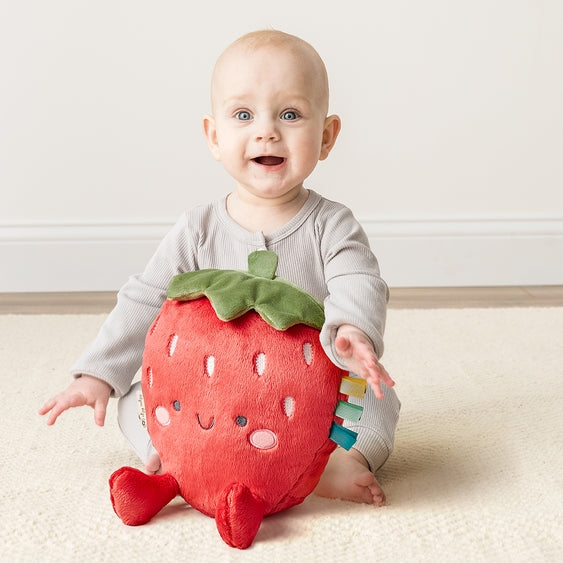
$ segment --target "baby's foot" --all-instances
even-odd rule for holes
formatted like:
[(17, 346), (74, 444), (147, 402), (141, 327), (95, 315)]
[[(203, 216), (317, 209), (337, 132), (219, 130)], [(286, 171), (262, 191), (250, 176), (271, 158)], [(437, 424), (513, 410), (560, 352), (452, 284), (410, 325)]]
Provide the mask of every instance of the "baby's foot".
[(336, 498), (381, 506), (385, 505), (386, 497), (381, 487), (369, 469), (367, 462), (361, 453), (354, 449), (347, 451), (338, 447), (332, 454), (317, 486), (314, 493), (321, 497)]
[(145, 472), (148, 474), (155, 474), (160, 473), (161, 467), (161, 461), (159, 455), (156, 453), (152, 453), (148, 458), (145, 464)]

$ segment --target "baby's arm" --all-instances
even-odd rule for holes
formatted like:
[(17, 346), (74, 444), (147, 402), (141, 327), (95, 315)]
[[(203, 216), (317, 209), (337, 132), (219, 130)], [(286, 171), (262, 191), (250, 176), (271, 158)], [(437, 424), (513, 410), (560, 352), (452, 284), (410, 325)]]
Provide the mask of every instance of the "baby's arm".
[(60, 414), (70, 408), (88, 405), (94, 409), (94, 420), (97, 425), (103, 426), (105, 420), (107, 403), (108, 403), (112, 388), (109, 384), (102, 380), (88, 375), (82, 375), (76, 379), (64, 390), (45, 402), (39, 411), (40, 416), (50, 413), (47, 422), (48, 426), (54, 424)]
[[(142, 274), (131, 277), (118, 293), (117, 304), (102, 326), (96, 338), (87, 348), (70, 371), (77, 378), (68, 388), (45, 402), (39, 411), (42, 416), (48, 413), (47, 424), (53, 425), (62, 412), (70, 408), (87, 405), (93, 408), (95, 422), (101, 427), (104, 423), (107, 404), (112, 391), (117, 398), (128, 392), (135, 374), (141, 365), (145, 338), (148, 329), (156, 317), (165, 298), (166, 289), (171, 278), (179, 272), (196, 270), (195, 253), (191, 251), (197, 247), (192, 239), (197, 238), (196, 230), (190, 229), (188, 215), (184, 213), (162, 241)], [(84, 373), (98, 374), (98, 377), (89, 376)]]
[(359, 329), (349, 324), (343, 324), (338, 329), (335, 341), (335, 349), (338, 354), (349, 371), (365, 379), (370, 385), (375, 395), (379, 399), (383, 399), (383, 394), (381, 388), (381, 382), (388, 386), (392, 386), (395, 384), (386, 370), (379, 362), (372, 343), (365, 333)]

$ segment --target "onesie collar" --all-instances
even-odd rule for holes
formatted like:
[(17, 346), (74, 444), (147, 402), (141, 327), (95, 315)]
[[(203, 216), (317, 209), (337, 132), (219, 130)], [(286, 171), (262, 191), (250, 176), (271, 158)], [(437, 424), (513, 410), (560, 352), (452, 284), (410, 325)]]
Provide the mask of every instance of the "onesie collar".
[(213, 202), (213, 208), (219, 220), (232, 236), (256, 248), (266, 248), (270, 245), (279, 241), (289, 236), (297, 230), (306, 220), (320, 202), (322, 198), (315, 190), (308, 189), (309, 194), (307, 199), (296, 215), (287, 223), (275, 231), (266, 236), (261, 232), (252, 232), (245, 229), (233, 220), (229, 215), (227, 211), (227, 195)]

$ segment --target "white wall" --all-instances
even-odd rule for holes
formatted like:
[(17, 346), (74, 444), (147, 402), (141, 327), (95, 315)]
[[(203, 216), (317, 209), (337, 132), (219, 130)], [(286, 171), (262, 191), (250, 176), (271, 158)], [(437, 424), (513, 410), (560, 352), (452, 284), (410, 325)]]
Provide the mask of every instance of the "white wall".
[(257, 28), (274, 27), (303, 36), (318, 49), (328, 66), (332, 89), (331, 111), (341, 114), (344, 129), (332, 154), (309, 179), (309, 186), (352, 207), (368, 233), (386, 278), (391, 286), (533, 284), (562, 284), (563, 274), (563, 3), (556, 0), (440, 0), (287, 1), (280, 3), (247, 0), (219, 3), (210, 2), (115, 0), (24, 0), (0, 5), (0, 291), (104, 290), (117, 288), (129, 274), (142, 268), (159, 239), (182, 209), (229, 192), (232, 183), (209, 154), (201, 133), (201, 116), (208, 111), (208, 83), (215, 58), (226, 45), (241, 34)]

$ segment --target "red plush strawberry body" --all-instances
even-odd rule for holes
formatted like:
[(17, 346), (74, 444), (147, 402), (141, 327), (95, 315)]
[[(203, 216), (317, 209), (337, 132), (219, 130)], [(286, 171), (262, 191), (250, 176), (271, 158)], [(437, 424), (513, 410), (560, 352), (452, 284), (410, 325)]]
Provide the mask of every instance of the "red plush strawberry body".
[[(335, 443), (328, 439), (342, 374), (329, 360), (320, 346), (317, 329), (298, 324), (283, 332), (272, 328), (254, 310), (230, 322), (219, 321), (208, 299), (202, 298), (195, 301), (167, 301), (147, 340), (143, 385), (149, 432), (161, 459), (163, 471), (176, 477), (182, 495), (188, 503), (210, 516), (214, 517), (219, 495), (234, 482), (246, 484), (264, 503), (265, 513), (275, 512), (302, 501), (314, 486)], [(196, 333), (205, 334), (205, 338), (193, 338)]]
[[(177, 494), (198, 510), (216, 519), (219, 532), (228, 545), (245, 549), (252, 542), (263, 516), (300, 503), (315, 487), (335, 444), (330, 438), (334, 424), (342, 421), (333, 413), (346, 397), (339, 390), (344, 373), (329, 360), (321, 346), (318, 338), (322, 315), (317, 317), (318, 302), (305, 300), (294, 311), (296, 287), (286, 283), (266, 284), (278, 281), (271, 272), (266, 278), (261, 275), (232, 279), (234, 273), (210, 275), (213, 280), (219, 279), (214, 290), (199, 291), (199, 285), (210, 287), (207, 278), (193, 288), (193, 277), (181, 279), (180, 299), (167, 300), (147, 336), (143, 363), (142, 386), (149, 433), (162, 462), (162, 475), (148, 476), (129, 468), (118, 470), (110, 480), (114, 509), (126, 524), (145, 523)], [(208, 275), (199, 271), (197, 278)]]

